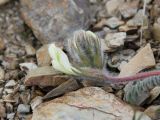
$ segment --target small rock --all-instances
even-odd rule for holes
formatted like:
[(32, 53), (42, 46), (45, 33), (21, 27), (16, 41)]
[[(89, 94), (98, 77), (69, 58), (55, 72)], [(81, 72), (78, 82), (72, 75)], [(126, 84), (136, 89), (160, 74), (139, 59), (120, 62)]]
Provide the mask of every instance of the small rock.
[(2, 5), (10, 1), (11, 0), (0, 0), (0, 5)]
[(114, 15), (118, 12), (118, 8), (123, 4), (124, 4), (124, 0), (110, 0), (109, 2), (108, 0), (105, 6), (105, 7), (107, 11), (110, 16)]
[(13, 96), (12, 94), (7, 94), (9, 95), (3, 96), (3, 101), (6, 102), (11, 103), (15, 103), (16, 101)]
[(4, 91), (5, 92), (8, 94), (10, 94), (14, 92), (14, 90), (13, 89), (5, 88)]
[(158, 86), (154, 88), (150, 91), (150, 96), (148, 100), (147, 101), (148, 104), (152, 103), (154, 99), (155, 100), (160, 94), (160, 87)]
[(3, 103), (0, 102), (0, 118), (2, 118), (6, 117), (6, 110)]
[(106, 22), (106, 25), (111, 28), (114, 29), (118, 27), (119, 26), (124, 24), (124, 21), (119, 20), (117, 17), (111, 17), (113, 18), (109, 18)]
[(42, 97), (40, 96), (35, 97), (33, 100), (32, 100), (30, 104), (31, 104), (31, 107), (33, 111), (38, 105), (40, 105), (42, 102)]
[(20, 63), (19, 66), (20, 64), (20, 69), (25, 71), (29, 71), (37, 68), (37, 65), (34, 63)]
[(121, 68), (121, 72), (120, 72), (119, 76), (123, 77), (126, 76), (134, 75), (142, 70), (146, 68), (149, 68), (155, 66), (155, 61), (154, 57), (150, 44), (147, 44), (144, 48), (140, 49), (136, 55), (126, 64)]
[(121, 46), (124, 45), (124, 40), (126, 37), (126, 33), (124, 32), (120, 32), (118, 33), (110, 33), (106, 35), (105, 40), (106, 45), (110, 48), (116, 48)]
[(160, 118), (160, 105), (153, 105), (149, 107), (143, 112), (146, 114), (153, 120), (159, 120)]
[(131, 2), (125, 2), (119, 9), (120, 12), (124, 18), (129, 18), (135, 15), (137, 11), (139, 2), (139, 0), (135, 0)]
[(16, 84), (15, 80), (9, 80), (5, 86), (6, 87), (14, 87), (17, 83)]
[(132, 33), (132, 31), (137, 31), (138, 28), (136, 27), (130, 27), (126, 25), (122, 25), (124, 26), (120, 26), (119, 29), (120, 32), (125, 32)]
[(156, 23), (155, 22), (152, 29), (153, 29), (152, 33), (153, 31), (153, 36), (155, 40), (160, 41), (160, 24)]
[[(0, 51), (1, 51), (5, 48), (5, 44), (3, 39), (1, 37), (0, 40)], [(0, 1), (1, 1), (2, 0), (0, 0)]]
[(17, 110), (17, 112), (22, 114), (27, 113), (31, 112), (30, 111), (30, 106), (28, 105), (23, 104), (19, 104)]
[(105, 24), (106, 26), (107, 20), (104, 18), (102, 18), (94, 27), (94, 29), (101, 29)]
[(37, 50), (36, 54), (38, 65), (39, 66), (49, 66), (51, 63), (51, 58), (48, 52), (48, 46), (50, 45), (44, 45), (38, 50)]
[(0, 67), (0, 80), (3, 80), (4, 78), (5, 74), (4, 70)]
[(63, 75), (53, 69), (53, 67), (47, 66), (43, 67), (40, 67), (36, 69), (29, 71), (25, 79), (25, 85), (30, 86), (36, 85), (45, 87), (46, 86), (57, 86), (68, 80), (68, 77), (65, 75)]
[(27, 55), (31, 56), (36, 54), (36, 52), (35, 48), (33, 48), (30, 44), (26, 44), (25, 47), (25, 48)]
[(146, 27), (147, 26), (148, 28), (148, 19), (146, 15), (143, 15), (143, 10), (139, 10), (135, 16), (127, 22), (127, 25), (133, 27), (141, 26)]
[(15, 113), (8, 113), (7, 115), (7, 119), (10, 120), (14, 119)]

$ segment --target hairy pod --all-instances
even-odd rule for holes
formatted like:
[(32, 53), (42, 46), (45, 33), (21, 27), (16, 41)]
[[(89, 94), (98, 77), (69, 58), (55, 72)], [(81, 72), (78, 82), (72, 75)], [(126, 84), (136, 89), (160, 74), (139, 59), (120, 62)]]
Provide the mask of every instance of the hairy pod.
[(101, 42), (97, 35), (90, 31), (79, 30), (79, 31), (74, 32), (73, 38), (69, 39), (68, 42), (68, 50), (71, 57), (74, 63), (75, 63), (79, 65), (79, 67), (87, 67), (101, 69), (103, 68), (104, 63), (103, 50), (102, 52)]

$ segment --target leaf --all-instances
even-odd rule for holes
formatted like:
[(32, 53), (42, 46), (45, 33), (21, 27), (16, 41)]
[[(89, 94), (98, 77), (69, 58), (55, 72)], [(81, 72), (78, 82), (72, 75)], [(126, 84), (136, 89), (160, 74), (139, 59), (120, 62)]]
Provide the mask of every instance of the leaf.
[(130, 82), (129, 85), (128, 83), (124, 89), (125, 94), (124, 96), (124, 100), (131, 104), (138, 105), (144, 104), (143, 103), (149, 96), (149, 91), (155, 87), (160, 85), (160, 76), (151, 76), (153, 77), (149, 77), (141, 81)]
[(61, 72), (72, 75), (77, 75), (75, 74), (80, 73), (80, 71), (75, 68), (71, 65), (67, 56), (61, 49), (55, 46), (55, 44), (52, 44), (50, 45), (48, 50), (50, 55), (52, 59), (52, 64), (53, 68)]

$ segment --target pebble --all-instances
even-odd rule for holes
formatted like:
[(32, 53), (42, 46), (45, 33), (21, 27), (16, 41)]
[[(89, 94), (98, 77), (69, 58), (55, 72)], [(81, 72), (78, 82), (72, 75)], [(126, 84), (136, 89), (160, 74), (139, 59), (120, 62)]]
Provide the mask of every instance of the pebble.
[(17, 83), (16, 84), (15, 80), (9, 80), (5, 86), (6, 87), (10, 88), (8, 87), (14, 87)]
[(26, 44), (25, 47), (25, 48), (27, 55), (31, 56), (36, 54), (36, 52), (35, 48), (33, 48), (30, 44)]
[(29, 71), (37, 68), (38, 67), (35, 63), (31, 63), (28, 62), (24, 63), (20, 63), (19, 65), (21, 70), (25, 71)]
[(114, 29), (118, 27), (119, 27), (119, 26), (124, 24), (124, 21), (119, 20), (117, 17), (113, 17), (109, 18), (106, 22), (106, 24), (109, 28)]
[(118, 8), (123, 4), (124, 4), (124, 0), (111, 0), (107, 2), (106, 3), (105, 7), (109, 15), (111, 15), (111, 16), (116, 14), (118, 12)]
[(160, 41), (160, 23), (154, 23), (152, 30), (154, 39), (158, 41)]
[(22, 114), (27, 113), (31, 112), (30, 111), (30, 106), (28, 105), (23, 104), (19, 104), (17, 110), (17, 112)]
[(127, 25), (130, 26), (134, 26), (135, 27), (144, 25), (142, 26), (144, 27), (148, 25), (148, 18), (144, 15), (143, 14), (143, 10), (139, 10), (135, 16), (131, 19), (128, 21), (127, 20)]
[(31, 104), (31, 107), (33, 111), (38, 105), (40, 105), (42, 102), (42, 97), (40, 96), (35, 97), (33, 100), (32, 100), (30, 104)]
[(0, 5), (2, 5), (10, 1), (11, 0), (0, 0)]
[(1, 51), (5, 48), (5, 44), (3, 39), (1, 37), (0, 40), (0, 51)]
[(138, 10), (139, 0), (135, 0), (131, 2), (125, 2), (119, 9), (120, 12), (125, 19), (128, 18), (129, 18), (135, 15), (137, 11)]
[(48, 46), (50, 45), (44, 45), (39, 49), (37, 50), (36, 54), (38, 65), (39, 66), (49, 66), (51, 63), (51, 58), (48, 52)]
[(126, 37), (126, 33), (124, 32), (120, 32), (118, 33), (111, 33), (107, 34), (105, 38), (105, 42), (109, 48), (116, 48), (121, 46), (124, 45), (124, 40)]
[(5, 71), (0, 67), (0, 80), (3, 80), (5, 75)]
[(6, 117), (6, 110), (3, 103), (0, 102), (0, 118), (2, 118)]
[(7, 119), (9, 120), (13, 120), (15, 115), (15, 113), (10, 113), (8, 114), (7, 115)]

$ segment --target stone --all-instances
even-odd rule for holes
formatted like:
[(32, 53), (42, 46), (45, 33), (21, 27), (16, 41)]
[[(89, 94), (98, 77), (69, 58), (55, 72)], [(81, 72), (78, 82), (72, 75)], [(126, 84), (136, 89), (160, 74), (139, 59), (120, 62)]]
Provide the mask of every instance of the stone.
[(13, 120), (15, 115), (15, 113), (10, 113), (8, 114), (7, 115), (7, 119), (9, 120)]
[(0, 80), (3, 80), (5, 75), (5, 71), (0, 67)]
[(0, 102), (0, 118), (2, 118), (6, 117), (6, 110), (3, 103)]
[(131, 27), (138, 27), (139, 26), (148, 27), (148, 19), (146, 15), (143, 15), (143, 10), (139, 10), (135, 16), (131, 19), (127, 21), (127, 25)]
[(152, 120), (159, 120), (160, 118), (159, 113), (160, 115), (159, 109), (160, 111), (160, 105), (152, 105), (150, 106), (144, 111), (146, 115), (147, 114)]
[(38, 105), (40, 105), (42, 102), (42, 97), (40, 96), (35, 97), (33, 100), (32, 100), (30, 104), (31, 104), (31, 107), (33, 111)]
[(37, 65), (35, 63), (31, 63), (25, 62), (27, 63), (20, 63), (19, 65), (21, 70), (25, 71), (29, 71), (37, 68)]
[(39, 49), (37, 50), (36, 55), (37, 60), (38, 64), (38, 66), (49, 66), (51, 63), (51, 58), (48, 52), (48, 46), (50, 45), (44, 45)]
[(146, 68), (149, 68), (155, 66), (155, 61), (154, 57), (153, 52), (149, 43), (145, 46), (146, 47), (141, 48), (137, 53), (131, 60), (130, 58), (130, 61), (122, 67), (119, 75), (121, 77), (134, 75), (142, 70)]
[(6, 4), (6, 3), (10, 1), (11, 0), (0, 0), (0, 5)]
[(124, 32), (121, 32), (117, 33), (111, 33), (107, 34), (105, 38), (105, 42), (107, 46), (107, 47), (112, 48), (117, 48), (124, 45), (124, 40), (126, 37), (126, 33)]
[(113, 17), (109, 18), (106, 22), (106, 25), (112, 29), (114, 29), (118, 27), (119, 26), (124, 24), (124, 21), (119, 20), (117, 17)]
[[(132, 107), (128, 105), (118, 98), (116, 97), (112, 94), (106, 92), (100, 88), (96, 87), (87, 87), (77, 91), (69, 93), (63, 96), (48, 102), (44, 103), (43, 103), (34, 110), (32, 120), (66, 120), (66, 119), (70, 120), (74, 120), (78, 119), (83, 120), (94, 120), (92, 119), (99, 120), (109, 120), (133, 120), (134, 113), (135, 111)], [(141, 119), (144, 120), (151, 120), (149, 117), (144, 114), (141, 114)]]
[(17, 112), (21, 114), (28, 113), (30, 112), (30, 106), (28, 105), (23, 104), (19, 104), (17, 110)]
[(118, 11), (118, 9), (123, 3), (124, 5), (124, 0), (109, 0), (111, 1), (107, 1), (105, 6), (107, 13), (111, 16), (115, 15)]
[[(33, 30), (33, 32), (37, 38), (39, 40), (44, 44), (51, 43), (53, 42), (59, 46), (62, 46), (63, 42), (67, 40), (68, 36), (69, 38), (75, 30), (83, 29), (87, 29), (90, 25), (90, 10), (89, 1), (87, 0), (38, 0), (20, 0), (21, 6), (21, 11), (22, 17), (27, 25)], [(91, 14), (94, 14), (93, 10)]]
[(26, 44), (25, 47), (26, 54), (29, 56), (32, 56), (36, 54), (36, 52), (35, 48), (33, 48), (30, 44)]
[(160, 94), (160, 87), (158, 86), (157, 86), (150, 91), (150, 96), (147, 100), (146, 103), (151, 104)]
[(54, 87), (59, 85), (68, 80), (69, 79), (68, 76), (64, 75), (63, 75), (60, 73), (54, 70), (53, 67), (49, 66), (44, 66), (46, 67), (39, 67), (36, 69), (32, 69), (34, 70), (29, 71), (25, 79), (25, 85), (27, 86), (31, 86), (36, 85), (45, 87), (48, 86), (54, 86)]
[(1, 37), (0, 39), (0, 50), (1, 52), (4, 48), (5, 50), (5, 44), (3, 39)]
[(156, 23), (154, 23), (152, 30), (154, 39), (158, 41), (160, 41), (160, 24)]
[(119, 27), (119, 31), (121, 32), (134, 33), (138, 30), (138, 27), (130, 27), (126, 25), (123, 25)]
[(6, 83), (5, 87), (14, 87), (17, 83), (16, 84), (15, 80), (10, 80)]
[(128, 18), (129, 18), (135, 15), (138, 9), (139, 1), (140, 0), (136, 0), (129, 2), (125, 2), (119, 9), (119, 10), (121, 14), (125, 19)]

